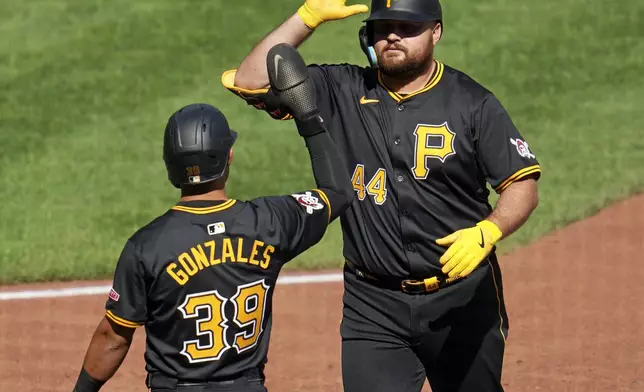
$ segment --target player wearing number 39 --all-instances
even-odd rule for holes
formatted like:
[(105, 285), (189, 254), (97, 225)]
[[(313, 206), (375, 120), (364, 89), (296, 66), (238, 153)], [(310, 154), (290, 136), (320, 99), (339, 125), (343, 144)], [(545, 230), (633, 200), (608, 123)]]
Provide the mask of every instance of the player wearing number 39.
[(180, 109), (170, 117), (165, 130), (164, 157), (170, 182), (181, 191), (181, 199), (177, 205), (135, 233), (127, 242), (118, 261), (104, 317), (97, 328), (88, 349), (74, 392), (97, 391), (117, 370), (126, 354), (136, 326), (145, 326), (147, 340), (145, 355), (148, 387), (153, 391), (200, 392), (204, 391), (253, 392), (266, 391), (263, 372), (271, 329), (272, 297), (279, 272), (284, 264), (315, 244), (322, 238), (329, 223), (341, 215), (354, 198), (349, 177), (316, 107), (314, 86), (303, 60), (293, 47), (277, 44), (265, 57), (275, 98), (293, 115), (309, 152), (317, 188), (284, 196), (261, 197), (250, 201), (229, 199), (225, 192), (236, 134), (220, 111), (207, 104), (193, 104)]
[[(438, 0), (372, 0), (370, 15), (356, 37), (370, 64), (366, 67), (348, 64), (307, 66), (317, 90), (317, 101), (323, 117), (331, 123), (329, 130), (347, 165), (357, 197), (341, 219), (344, 240), (345, 282), (343, 317), (341, 326), (343, 383), (345, 392), (419, 392), (426, 377), (434, 392), (459, 391), (501, 391), (501, 371), (508, 326), (500, 272), (494, 244), (515, 232), (528, 218), (538, 203), (537, 182), (541, 172), (538, 161), (494, 94), (462, 72), (445, 65), (432, 55), (444, 31), (442, 7)], [(289, 112), (272, 101), (264, 58), (269, 47), (282, 42), (298, 47), (322, 24), (368, 11), (366, 5), (345, 5), (345, 0), (307, 0), (296, 12), (255, 46), (238, 68), (223, 73), (222, 82), (226, 88), (257, 108), (267, 111), (274, 119), (290, 119)], [(500, 196), (494, 208), (488, 202), (488, 183)]]

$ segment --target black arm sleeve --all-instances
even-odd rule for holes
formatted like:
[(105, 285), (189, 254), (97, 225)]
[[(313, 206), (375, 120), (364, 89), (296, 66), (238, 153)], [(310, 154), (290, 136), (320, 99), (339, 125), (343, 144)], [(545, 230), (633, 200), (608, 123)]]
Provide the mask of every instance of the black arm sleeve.
[[(324, 125), (319, 123), (322, 128), (322, 132), (304, 138), (310, 157), (313, 174), (318, 188), (324, 191), (328, 198), (332, 221), (343, 213), (353, 200), (355, 193), (352, 188), (349, 176), (343, 161), (337, 150), (336, 146), (327, 132), (323, 130)], [(297, 121), (298, 127), (303, 126), (303, 124)]]
[(266, 227), (274, 227), (277, 236), (280, 249), (285, 252), (289, 260), (313, 246), (321, 240), (329, 223), (341, 215), (351, 203), (355, 194), (351, 185), (348, 173), (334, 143), (325, 128), (323, 120), (318, 116), (305, 121), (295, 120), (309, 152), (313, 174), (318, 188), (304, 192), (285, 196), (266, 197), (257, 199), (253, 202), (261, 209), (266, 209), (270, 211), (270, 218)]

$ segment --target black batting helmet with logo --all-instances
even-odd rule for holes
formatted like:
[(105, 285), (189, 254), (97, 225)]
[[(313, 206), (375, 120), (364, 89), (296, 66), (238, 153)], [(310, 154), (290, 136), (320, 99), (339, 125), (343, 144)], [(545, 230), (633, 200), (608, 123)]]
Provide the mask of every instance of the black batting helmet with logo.
[(439, 0), (372, 0), (370, 16), (364, 22), (376, 20), (394, 20), (414, 22), (424, 22), (442, 20), (442, 9)]
[(224, 175), (227, 165), (229, 153), (237, 137), (237, 133), (231, 129), (223, 113), (211, 105), (201, 103), (186, 106), (178, 110), (169, 118), (165, 130), (163, 152), (163, 158), (167, 169), (169, 181), (179, 189), (183, 183), (194, 185), (208, 182), (218, 179)]
[(373, 47), (374, 43), (369, 22), (377, 20), (392, 20), (412, 22), (426, 22), (437, 21), (442, 24), (442, 8), (439, 0), (372, 0), (370, 16), (365, 20), (366, 25), (361, 27), (359, 34), (361, 48), (367, 57), (372, 67), (377, 66), (377, 58)]

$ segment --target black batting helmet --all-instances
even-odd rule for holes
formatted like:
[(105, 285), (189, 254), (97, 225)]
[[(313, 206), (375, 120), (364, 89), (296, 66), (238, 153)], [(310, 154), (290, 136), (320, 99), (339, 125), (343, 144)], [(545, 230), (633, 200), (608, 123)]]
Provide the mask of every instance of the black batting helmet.
[(365, 22), (376, 20), (394, 20), (414, 22), (442, 21), (442, 9), (439, 0), (372, 0), (371, 9), (371, 13), (369, 17)]
[(442, 24), (442, 8), (439, 0), (372, 0), (370, 16), (365, 20), (366, 25), (361, 27), (359, 31), (359, 36), (361, 48), (367, 57), (372, 67), (377, 67), (377, 57), (373, 47), (374, 43), (373, 33), (369, 22), (377, 20), (393, 20), (413, 22), (423, 22), (438, 21)]
[(163, 152), (163, 158), (167, 169), (169, 181), (179, 189), (183, 183), (194, 185), (208, 182), (218, 179), (224, 175), (227, 165), (229, 153), (237, 137), (237, 133), (231, 129), (223, 113), (211, 105), (201, 103), (186, 106), (178, 110), (169, 118), (165, 130)]

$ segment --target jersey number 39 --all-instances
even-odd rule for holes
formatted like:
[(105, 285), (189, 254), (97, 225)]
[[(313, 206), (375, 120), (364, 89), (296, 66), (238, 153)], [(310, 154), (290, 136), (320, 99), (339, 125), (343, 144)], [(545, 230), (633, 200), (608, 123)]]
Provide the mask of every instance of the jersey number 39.
[[(256, 345), (263, 330), (264, 313), (266, 300), (269, 288), (263, 280), (248, 284), (239, 286), (235, 295), (229, 299), (222, 297), (216, 290), (187, 295), (185, 300), (178, 308), (185, 319), (195, 319), (197, 339), (184, 342), (181, 354), (187, 357), (190, 363), (194, 363), (218, 360), (224, 352), (233, 347), (240, 353), (252, 348)], [(240, 330), (234, 337), (232, 344), (226, 340), (226, 332), (229, 327), (229, 320), (225, 317), (224, 309), (227, 301), (231, 301), (234, 307), (234, 314), (233, 321)], [(202, 317), (199, 318), (200, 310)]]

